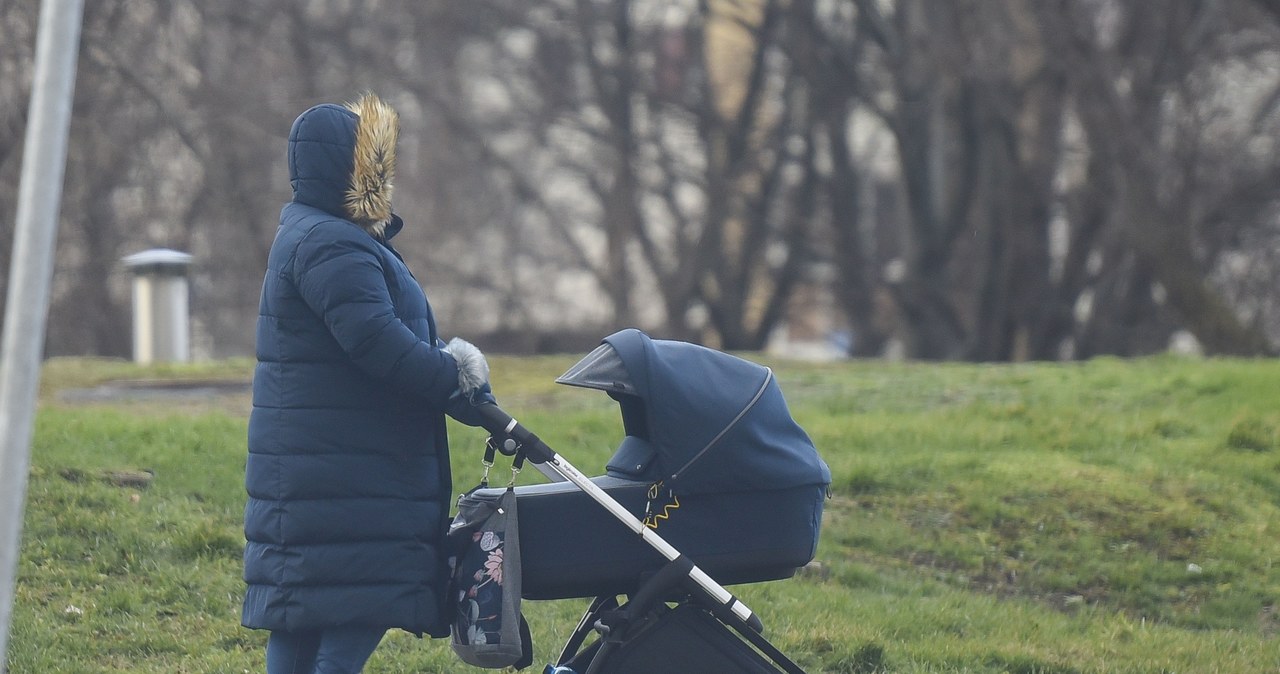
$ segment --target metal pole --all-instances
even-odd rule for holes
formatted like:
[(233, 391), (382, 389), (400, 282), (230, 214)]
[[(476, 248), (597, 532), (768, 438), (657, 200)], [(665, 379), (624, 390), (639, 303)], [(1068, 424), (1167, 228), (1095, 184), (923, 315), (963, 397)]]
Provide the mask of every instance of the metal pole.
[(64, 172), (84, 0), (43, 0), (38, 25), (35, 61), (16, 216), (15, 231), (0, 359), (0, 672), (7, 670), (7, 648), (16, 584), (16, 576), (30, 456), (30, 443), (35, 415), (57, 227)]

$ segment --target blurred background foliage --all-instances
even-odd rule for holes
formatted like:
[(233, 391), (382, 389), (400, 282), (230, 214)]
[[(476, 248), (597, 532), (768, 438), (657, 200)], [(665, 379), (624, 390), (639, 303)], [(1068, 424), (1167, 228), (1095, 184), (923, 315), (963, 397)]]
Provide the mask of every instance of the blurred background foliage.
[[(410, 226), (396, 241), (436, 306), (444, 334), (465, 334), (490, 351), (579, 352), (622, 325), (729, 349), (775, 349), (826, 355), (1008, 361), (1146, 354), (1174, 347), (1216, 354), (1271, 355), (1280, 343), (1280, 219), (1280, 2), (1269, 0), (706, 0), (295, 0), (284, 1), (94, 0), (85, 10), (47, 354), (128, 356), (131, 299), (121, 257), (148, 247), (169, 247), (195, 254), (191, 301), (196, 354), (207, 359), (251, 354), (260, 280), (279, 207), (290, 197), (283, 142), (294, 116), (313, 104), (377, 92), (400, 110), (403, 120), (396, 204)], [(31, 78), (37, 0), (5, 0), (0, 7), (0, 255), (7, 270)]]

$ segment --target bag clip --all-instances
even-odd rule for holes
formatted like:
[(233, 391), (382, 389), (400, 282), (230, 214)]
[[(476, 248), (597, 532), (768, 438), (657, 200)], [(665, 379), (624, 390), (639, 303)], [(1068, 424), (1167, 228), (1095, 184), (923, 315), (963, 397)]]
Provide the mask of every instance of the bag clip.
[(489, 436), (486, 440), (486, 445), (482, 462), (484, 468), (482, 477), (480, 481), (481, 488), (487, 488), (489, 485), (489, 476), (495, 460), (496, 454), (498, 450), (493, 437)]
[(672, 490), (667, 489), (665, 503), (661, 503), (661, 513), (655, 513), (654, 502), (662, 494), (663, 480), (650, 484), (648, 490), (643, 523), (646, 527), (656, 530), (661, 520), (669, 520), (671, 511), (680, 508), (679, 500)]

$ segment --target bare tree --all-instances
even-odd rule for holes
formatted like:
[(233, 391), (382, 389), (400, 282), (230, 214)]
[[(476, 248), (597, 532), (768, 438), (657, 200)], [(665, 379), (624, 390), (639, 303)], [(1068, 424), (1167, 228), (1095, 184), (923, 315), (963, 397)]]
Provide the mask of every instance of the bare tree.
[[(1077, 113), (1087, 137), (1088, 151), (1099, 156), (1094, 166), (1107, 172), (1097, 178), (1111, 181), (1110, 227), (1115, 229), (1111, 248), (1097, 251), (1131, 270), (1127, 297), (1142, 303), (1155, 287), (1154, 301), (1175, 311), (1175, 323), (1184, 325), (1213, 353), (1260, 354), (1272, 351), (1271, 342), (1257, 325), (1247, 325), (1208, 276), (1216, 258), (1212, 239), (1222, 237), (1222, 228), (1238, 228), (1242, 220), (1213, 218), (1213, 229), (1207, 228), (1206, 216), (1231, 203), (1240, 219), (1245, 186), (1272, 181), (1277, 169), (1272, 158), (1257, 162), (1238, 162), (1257, 129), (1214, 134), (1214, 99), (1224, 83), (1217, 75), (1255, 48), (1245, 34), (1251, 29), (1213, 2), (1168, 2), (1155, 13), (1120, 4), (1111, 4), (1104, 15), (1073, 3), (1038, 4), (1047, 43), (1066, 61)], [(1265, 199), (1251, 199), (1249, 208), (1268, 207), (1278, 194), (1270, 190)], [(1114, 345), (1102, 344), (1098, 351), (1115, 352)]]
[[(456, 88), (464, 95), (452, 100), (430, 99), (459, 137), (471, 140), (477, 153), (516, 199), (522, 226), (558, 244), (559, 254), (544, 250), (540, 263), (583, 270), (612, 305), (608, 321), (614, 325), (660, 323), (667, 334), (709, 339), (729, 348), (761, 348), (776, 322), (803, 254), (797, 180), (785, 176), (787, 166), (798, 166), (801, 153), (786, 146), (801, 119), (789, 106), (795, 79), (785, 76), (791, 65), (780, 48), (782, 3), (677, 6), (645, 2), (573, 1), (494, 5), (502, 27), (476, 39), (467, 47), (484, 58), (457, 66), (486, 85)], [(746, 69), (728, 83), (713, 79), (718, 59), (741, 59)], [(733, 45), (710, 37), (716, 30), (736, 33)], [(639, 303), (637, 297), (659, 298), (656, 317), (653, 302)]]
[[(1173, 3), (1158, 21), (1126, 3), (969, 2), (947, 4), (852, 1), (828, 4), (809, 18), (819, 55), (806, 72), (824, 84), (828, 121), (819, 123), (834, 149), (833, 172), (843, 193), (828, 193), (845, 273), (845, 304), (872, 349), (887, 337), (876, 315), (891, 314), (896, 320), (889, 332), (915, 357), (1002, 360), (1110, 353), (1143, 353), (1164, 348), (1172, 331), (1184, 325), (1214, 352), (1259, 353), (1271, 348), (1259, 329), (1240, 324), (1238, 310), (1209, 279), (1231, 234), (1272, 207), (1271, 163), (1229, 160), (1266, 136), (1267, 125), (1219, 121), (1231, 133), (1206, 133), (1224, 114), (1213, 107), (1231, 81), (1209, 75), (1236, 67), (1235, 77), (1250, 77), (1248, 64), (1275, 52), (1257, 31), (1249, 35), (1247, 11), (1235, 3)], [(889, 229), (892, 245), (868, 236), (884, 224), (863, 222), (869, 181), (845, 132), (856, 115), (868, 111), (881, 120), (894, 142), (906, 215)], [(878, 300), (886, 289), (893, 300), (890, 311)], [(887, 261), (893, 273), (878, 273)]]
[[(885, 311), (876, 297), (891, 297), (899, 336), (913, 357), (999, 359), (1051, 357), (1055, 340), (1044, 297), (1051, 292), (1048, 228), (1054, 178), (1062, 152), (1063, 79), (1036, 39), (1033, 18), (1024, 2), (934, 4), (910, 1), (894, 3), (887, 13), (881, 3), (859, 1), (833, 4), (827, 14), (812, 14), (809, 22), (821, 56), (808, 71), (826, 91), (822, 126), (833, 147), (835, 230), (846, 272), (846, 303), (866, 349), (877, 349), (887, 337), (868, 313)], [(870, 182), (859, 176), (848, 131), (852, 116), (869, 112), (882, 121), (894, 144), (906, 217), (878, 237), (896, 239), (869, 258), (870, 239), (860, 232), (875, 230), (861, 220), (857, 197)], [(885, 277), (879, 270), (888, 262), (898, 269)]]
[[(1269, 290), (1280, 275), (1277, 140), (1280, 136), (1280, 20), (1271, 0), (1163, 1), (1140, 7), (1117, 1), (962, 0), (955, 2), (844, 0), (521, 0), (385, 0), (374, 13), (357, 4), (303, 0), (281, 3), (104, 0), (87, 7), (47, 352), (127, 354), (128, 288), (117, 260), (144, 247), (167, 246), (195, 253), (192, 309), (204, 353), (223, 355), (249, 352), (263, 261), (281, 204), (289, 198), (283, 141), (294, 115), (311, 105), (374, 90), (393, 101), (405, 119), (396, 203), (410, 227), (395, 243), (422, 274), (444, 326), (519, 349), (564, 349), (625, 324), (734, 349), (761, 348), (785, 316), (795, 290), (820, 264), (832, 268), (857, 355), (878, 355), (897, 342), (910, 357), (1012, 360), (1145, 353), (1165, 348), (1175, 330), (1190, 330), (1211, 353), (1269, 353), (1280, 334), (1280, 304)], [(19, 0), (0, 7), (0, 209), (14, 210), (37, 2)], [(0, 219), (0, 254), (11, 243), (8, 217)]]

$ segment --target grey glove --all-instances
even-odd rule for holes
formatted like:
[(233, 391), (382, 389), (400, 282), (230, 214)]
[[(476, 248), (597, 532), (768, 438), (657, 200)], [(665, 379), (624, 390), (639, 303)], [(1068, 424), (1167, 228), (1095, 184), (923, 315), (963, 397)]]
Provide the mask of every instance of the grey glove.
[(489, 404), (496, 404), (489, 382), (489, 367), (483, 354), (477, 347), (459, 338), (455, 338), (441, 348), (455, 359), (458, 369), (458, 387), (450, 397), (446, 405), (446, 412), (458, 421), (471, 426), (481, 426), (480, 418), (475, 409), (478, 405)]

